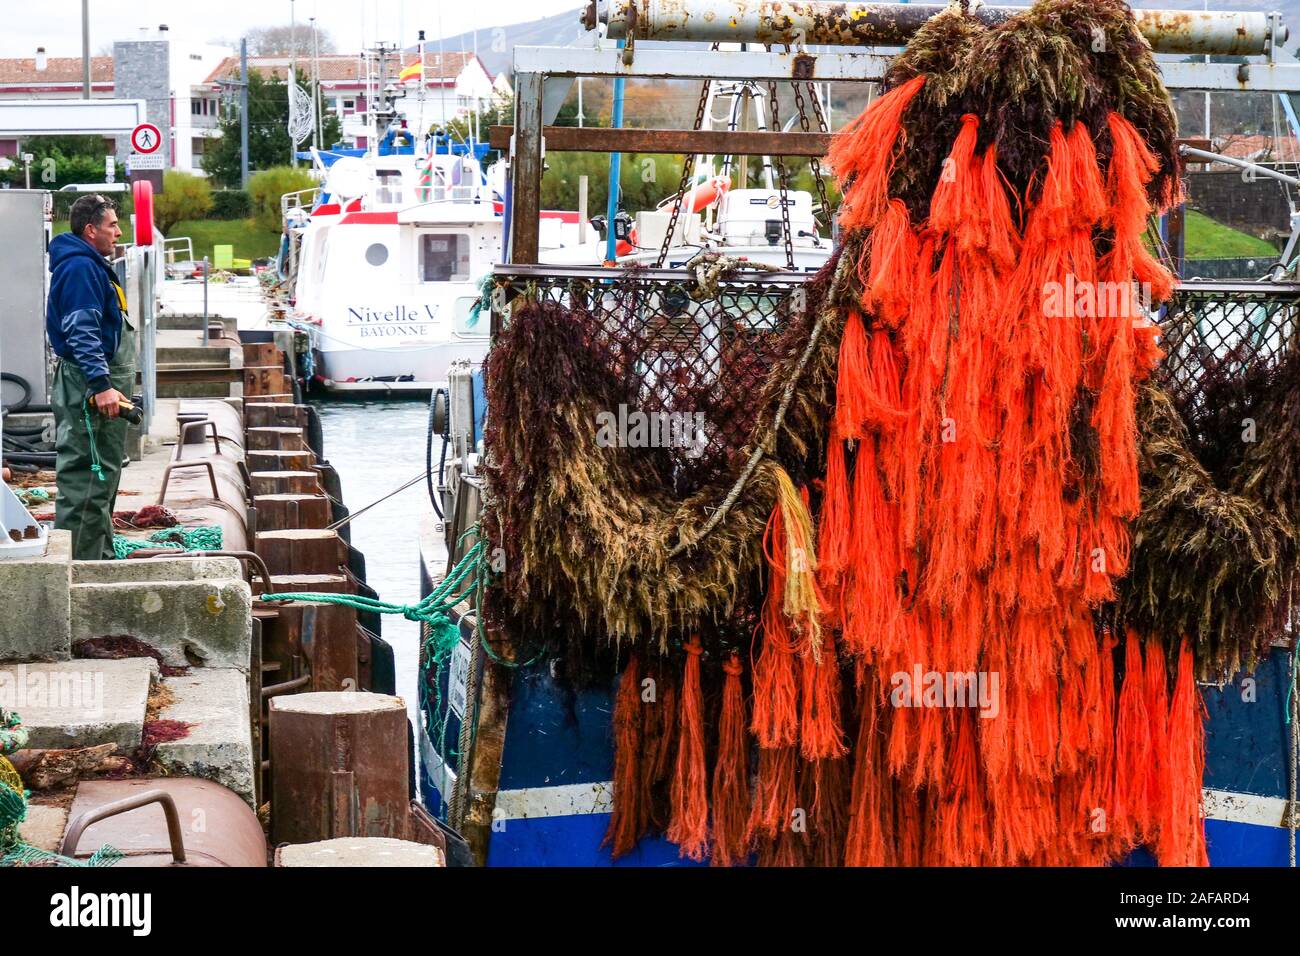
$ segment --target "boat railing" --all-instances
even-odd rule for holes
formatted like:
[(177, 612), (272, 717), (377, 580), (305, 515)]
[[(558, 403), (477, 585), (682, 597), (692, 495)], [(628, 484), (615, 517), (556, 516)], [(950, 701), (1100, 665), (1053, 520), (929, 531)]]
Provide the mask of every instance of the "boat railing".
[(192, 238), (187, 236), (181, 237), (165, 238), (163, 242), (163, 250), (167, 267), (175, 265), (177, 261), (177, 253), (184, 251), (184, 255), (179, 261), (184, 262), (195, 262)]
[(281, 206), (282, 216), (287, 215), (290, 210), (296, 208), (304, 208), (308, 210), (314, 208), (320, 198), (321, 188), (317, 186), (281, 195)]
[(1196, 401), (1207, 370), (1235, 376), (1260, 365), (1270, 365), (1280, 361), (1300, 330), (1300, 282), (1246, 281), (1227, 282), (1187, 281), (1180, 283), (1172, 300), (1162, 309), (1158, 319), (1161, 329), (1161, 346), (1165, 353), (1160, 372), (1169, 388), (1182, 399)]

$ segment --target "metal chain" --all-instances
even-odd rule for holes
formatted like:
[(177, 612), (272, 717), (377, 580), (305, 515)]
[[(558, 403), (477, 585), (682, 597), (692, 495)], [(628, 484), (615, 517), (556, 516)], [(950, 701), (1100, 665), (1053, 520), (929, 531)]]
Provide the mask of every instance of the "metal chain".
[[(655, 267), (662, 268), (674, 235), (688, 185), (691, 181), (693, 176), (696, 154), (692, 151), (684, 158), (681, 177), (667, 230), (662, 241)], [(702, 126), (712, 80), (707, 78), (702, 85), (693, 129), (698, 132)], [(719, 43), (714, 43), (711, 48), (714, 52), (719, 49)]]
[[(818, 157), (810, 157), (809, 164), (819, 196), (820, 208), (827, 221), (827, 228), (829, 233), (831, 213), (823, 175)], [(811, 132), (806, 110), (806, 105), (798, 82), (792, 81), (791, 84), (799, 114), (801, 127), (804, 132)], [(820, 132), (827, 132), (825, 118), (821, 110), (816, 90), (812, 83), (808, 81), (807, 86), (818, 122)]]
[[(794, 269), (793, 247), (788, 205), (787, 206), (788, 174), (782, 155), (774, 156), (774, 161), (777, 168), (780, 193), (779, 197), (782, 219), (787, 268)], [(776, 81), (768, 81), (771, 117), (771, 128), (773, 132), (781, 133), (777, 97), (777, 88)]]

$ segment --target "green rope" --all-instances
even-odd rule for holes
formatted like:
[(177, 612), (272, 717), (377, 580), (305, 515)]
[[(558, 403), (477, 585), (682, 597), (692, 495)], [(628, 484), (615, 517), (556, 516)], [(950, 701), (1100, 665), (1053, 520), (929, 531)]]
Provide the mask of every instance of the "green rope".
[[(0, 867), (25, 866), (45, 866), (94, 867), (111, 865), (122, 858), (123, 854), (109, 845), (102, 846), (87, 860), (81, 861), (35, 847), (23, 840), (19, 828), (28, 815), (28, 794), (12, 765), (0, 757)], [(26, 733), (22, 730), (21, 721), (17, 714), (0, 711), (0, 727), (10, 736), (0, 747), (0, 753), (19, 749), (26, 744)]]
[(106, 481), (97, 447), (93, 424), (92, 423), (89, 404), (83, 404), (83, 415), (88, 437), (91, 460), (91, 471), (101, 481)]
[(218, 526), (203, 526), (192, 528), (170, 528), (156, 532), (147, 539), (131, 538), (116, 534), (113, 539), (114, 556), (118, 559), (124, 559), (137, 550), (162, 548), (183, 551), (202, 551), (221, 550), (223, 540), (222, 529)]
[(9, 754), (26, 747), (28, 739), (28, 731), (22, 727), (21, 720), (17, 714), (0, 709), (0, 755)]
[(479, 296), (467, 314), (466, 323), (466, 328), (472, 328), (476, 326), (482, 312), (486, 311), (490, 313), (491, 309), (493, 292), (495, 286), (493, 274), (487, 273), (480, 282), (478, 290)]
[[(453, 609), (473, 594), (475, 608), (481, 608), (483, 591), (492, 573), (488, 549), (483, 541), (477, 539), (480, 527), (476, 524), (462, 534), (456, 545), (459, 550), (471, 535), (477, 538), (456, 564), (425, 598), (413, 605), (396, 604), (360, 595), (311, 592), (264, 593), (257, 598), (262, 601), (304, 601), (338, 605), (384, 614), (400, 614), (407, 619), (421, 624), (420, 684), (420, 705), (426, 716), (425, 728), (432, 740), (436, 740), (440, 749), (444, 746), (451, 712), (450, 703), (443, 700), (441, 680), (460, 637), (459, 627), (452, 617)], [(519, 662), (502, 659), (484, 638), (482, 613), (475, 613), (475, 634), (478, 646), (495, 662), (510, 669), (532, 666), (545, 652), (545, 647), (528, 661)], [(477, 720), (471, 720), (472, 735), (477, 729)], [(430, 689), (434, 692), (432, 701), (427, 697)], [(454, 743), (451, 752), (459, 756)]]
[(41, 504), (50, 502), (52, 497), (47, 489), (36, 487), (38, 488), (18, 489), (14, 490), (16, 495), (24, 506), (29, 508), (35, 504)]

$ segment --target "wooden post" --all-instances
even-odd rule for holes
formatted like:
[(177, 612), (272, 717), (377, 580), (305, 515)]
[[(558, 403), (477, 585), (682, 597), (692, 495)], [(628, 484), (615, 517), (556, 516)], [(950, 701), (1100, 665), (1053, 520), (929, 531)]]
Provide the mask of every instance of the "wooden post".
[(336, 574), (346, 561), (346, 551), (337, 532), (323, 529), (287, 529), (260, 532), (256, 535), (255, 550), (265, 561), (271, 574)]
[(267, 426), (247, 428), (245, 432), (245, 448), (249, 451), (277, 450), (288, 451), (308, 450), (301, 427), (289, 427)]
[(360, 689), (356, 610), (346, 606), (303, 601), (276, 605), (277, 619), (264, 628), (263, 658), (280, 664), (279, 669), (267, 683), (275, 683), (300, 676), (292, 671), (294, 659), (299, 657), (311, 674), (311, 682), (307, 687), (312, 691), (335, 691)]
[(256, 495), (252, 501), (258, 517), (258, 531), (277, 531), (298, 528), (324, 529), (332, 520), (330, 502), (324, 495), (290, 494)]
[(274, 843), (303, 843), (348, 836), (403, 838), (406, 832), (409, 809), (407, 754), (406, 708), (401, 698), (361, 692), (314, 692), (273, 698), (269, 706), (272, 786), (272, 839)]
[(245, 402), (243, 408), (246, 428), (271, 427), (296, 427), (300, 430), (306, 428), (308, 423), (306, 406), (267, 401), (263, 396), (259, 401)]
[(259, 450), (247, 449), (246, 454), (246, 463), (250, 471), (257, 472), (282, 471), (304, 471), (311, 470), (315, 463), (315, 455), (307, 449), (295, 450)]
[(287, 494), (314, 495), (321, 492), (317, 471), (282, 471), (250, 472), (251, 491), (254, 496)]
[(511, 158), (512, 184), (509, 262), (513, 264), (534, 264), (538, 261), (541, 178), (543, 174), (542, 143), (542, 105), (543, 75), (538, 73), (520, 73), (515, 76), (515, 143)]

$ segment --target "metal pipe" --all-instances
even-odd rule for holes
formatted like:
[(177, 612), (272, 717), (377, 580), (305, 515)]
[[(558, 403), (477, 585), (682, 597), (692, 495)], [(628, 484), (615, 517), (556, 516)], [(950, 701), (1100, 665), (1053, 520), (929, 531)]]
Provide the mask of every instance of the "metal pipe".
[(91, 99), (92, 84), (89, 15), (89, 0), (82, 0), (82, 62), (83, 84), (82, 99)]
[(1277, 180), (1295, 187), (1300, 187), (1300, 178), (1287, 175), (1269, 167), (1217, 153), (1202, 150), (1183, 145), (1180, 149), (1180, 153), (1185, 157), (1202, 160), (1207, 163), (1222, 163), (1249, 171), (1256, 175)]
[[(590, 0), (583, 19), (589, 30), (599, 22), (607, 22), (609, 38), (664, 41), (789, 43), (794, 44), (848, 46), (902, 46), (927, 21), (947, 8), (941, 5), (901, 3), (847, 3), (824, 0)], [(1266, 53), (1273, 42), (1280, 46), (1288, 36), (1284, 26), (1274, 39), (1268, 13), (1234, 11), (1134, 10), (1137, 26), (1157, 53), (1247, 55)], [(988, 6), (972, 9), (970, 14), (993, 26), (1025, 11), (1027, 7)]]
[(249, 136), (248, 67), (247, 38), (242, 38), (240, 45), (240, 127), (241, 189), (247, 189), (249, 178)]
[(166, 791), (155, 789), (124, 798), (88, 811), (77, 817), (69, 826), (60, 848), (60, 855), (74, 857), (82, 834), (93, 823), (155, 803), (161, 804), (165, 815), (168, 834), (174, 864), (185, 864), (186, 857), (177, 809), (173, 797)]

